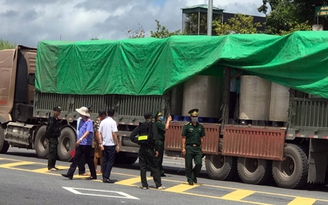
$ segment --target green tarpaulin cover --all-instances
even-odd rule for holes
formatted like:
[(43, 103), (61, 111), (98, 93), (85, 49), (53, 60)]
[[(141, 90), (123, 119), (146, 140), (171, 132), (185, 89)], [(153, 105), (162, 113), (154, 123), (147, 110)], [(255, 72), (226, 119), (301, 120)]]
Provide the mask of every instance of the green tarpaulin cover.
[(97, 94), (155, 95), (161, 95), (174, 86), (197, 74), (204, 73), (208, 75), (217, 75), (222, 72), (225, 66), (241, 69), (251, 74), (257, 75), (273, 82), (308, 93), (328, 98), (328, 31), (300, 31), (286, 36), (278, 36), (262, 34), (235, 34), (224, 36), (175, 36), (163, 39), (149, 38), (118, 40), (120, 41), (99, 40), (75, 42), (53, 41), (40, 41), (38, 47), (36, 73), (36, 89), (42, 92), (51, 93), (88, 95)]

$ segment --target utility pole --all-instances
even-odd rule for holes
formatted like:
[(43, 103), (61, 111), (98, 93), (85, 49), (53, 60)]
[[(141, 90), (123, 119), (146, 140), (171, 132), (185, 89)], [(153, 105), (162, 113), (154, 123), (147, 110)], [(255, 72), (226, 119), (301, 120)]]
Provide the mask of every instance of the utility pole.
[(212, 35), (212, 24), (213, 8), (213, 0), (208, 0), (208, 4), (207, 19), (207, 35), (210, 36)]

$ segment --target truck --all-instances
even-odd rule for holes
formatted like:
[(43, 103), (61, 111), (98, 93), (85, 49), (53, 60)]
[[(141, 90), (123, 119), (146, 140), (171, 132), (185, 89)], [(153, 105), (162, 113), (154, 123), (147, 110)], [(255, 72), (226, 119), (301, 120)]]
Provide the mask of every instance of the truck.
[[(244, 183), (255, 184), (266, 184), (273, 178), (278, 187), (291, 188), (301, 188), (308, 184), (327, 184), (327, 158), (328, 120), (327, 116), (328, 96), (325, 92), (327, 85), (325, 80), (327, 61), (325, 52), (326, 32), (296, 32), (288, 36), (254, 35), (230, 35), (221, 37), (191, 36), (180, 36), (163, 39), (131, 39), (116, 41), (108, 41), (104, 40), (75, 42), (49, 41), (40, 42), (37, 50), (22, 46), (0, 52), (0, 74), (2, 84), (0, 94), (0, 152), (5, 154), (10, 146), (35, 150), (39, 158), (46, 158), (48, 151), (44, 139), (47, 118), (52, 114), (52, 108), (58, 105), (62, 107), (61, 118), (63, 120), (59, 139), (58, 158), (64, 161), (71, 160), (70, 152), (74, 149), (76, 138), (75, 129), (78, 116), (74, 109), (91, 104), (94, 111), (114, 108), (121, 151), (116, 158), (116, 162), (130, 164), (136, 162), (138, 146), (130, 141), (129, 136), (133, 129), (144, 120), (143, 115), (146, 111), (162, 111), (165, 116), (172, 115), (174, 119), (166, 133), (165, 146), (166, 155), (180, 156), (181, 148), (181, 133), (184, 125), (188, 121), (187, 110), (196, 107), (200, 109), (200, 122), (204, 124), (206, 134), (202, 148), (205, 159), (206, 171), (211, 178), (219, 180), (234, 180), (239, 177)], [(231, 92), (236, 79), (239, 91)], [(95, 119), (98, 113), (92, 113), (91, 118)], [(305, 49), (300, 52), (302, 45)]]

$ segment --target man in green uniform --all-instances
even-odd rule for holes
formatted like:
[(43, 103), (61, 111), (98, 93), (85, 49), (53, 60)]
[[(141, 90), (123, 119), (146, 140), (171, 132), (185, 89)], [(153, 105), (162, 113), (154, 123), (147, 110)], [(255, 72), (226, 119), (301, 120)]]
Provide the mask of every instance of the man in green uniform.
[(169, 127), (169, 124), (172, 119), (170, 115), (167, 119), (165, 126), (162, 122), (164, 119), (162, 112), (159, 111), (159, 113), (158, 111), (154, 117), (155, 119), (155, 124), (157, 128), (159, 139), (158, 143), (159, 145), (159, 151), (158, 149), (159, 154), (157, 158), (156, 159), (158, 167), (160, 171), (162, 177), (164, 177), (166, 176), (162, 165), (163, 161), (164, 150), (165, 132)]
[[(182, 132), (182, 154), (185, 158), (185, 169), (187, 180), (189, 185), (194, 185), (194, 183), (197, 183), (197, 177), (201, 169), (202, 165), (202, 148), (203, 140), (205, 135), (205, 131), (203, 125), (199, 123), (198, 122), (198, 109), (193, 109), (188, 112), (190, 115), (191, 121), (184, 125)], [(192, 160), (194, 160), (195, 166), (193, 169)]]
[(60, 135), (60, 131), (61, 121), (58, 117), (59, 116), (61, 112), (61, 108), (58, 106), (56, 107), (54, 107), (53, 111), (54, 115), (53, 116), (49, 118), (48, 124), (45, 137), (46, 137), (46, 143), (47, 141), (49, 146), (48, 165), (48, 170), (54, 171), (59, 169), (55, 167), (57, 156), (57, 151), (58, 139)]

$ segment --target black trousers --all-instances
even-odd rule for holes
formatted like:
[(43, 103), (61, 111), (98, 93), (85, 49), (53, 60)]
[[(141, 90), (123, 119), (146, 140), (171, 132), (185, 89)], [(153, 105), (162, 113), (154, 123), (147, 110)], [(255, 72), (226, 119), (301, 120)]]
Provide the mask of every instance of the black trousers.
[(141, 145), (139, 151), (139, 161), (140, 171), (141, 183), (143, 187), (148, 187), (148, 183), (146, 177), (146, 172), (148, 168), (148, 166), (151, 171), (156, 187), (158, 187), (162, 186), (161, 181), (160, 172), (156, 161), (154, 155), (155, 155), (155, 151), (151, 148), (146, 145)]
[(116, 148), (115, 144), (114, 146), (104, 146), (103, 157), (103, 165), (102, 169), (103, 173), (103, 179), (108, 179), (110, 178), (110, 174), (115, 161)]
[[(87, 171), (85, 169), (86, 159), (84, 155), (83, 155), (80, 160), (79, 165), (78, 163), (79, 174), (83, 174)], [(92, 147), (90, 156), (93, 158), (94, 156), (94, 147), (93, 149)]]
[(162, 165), (163, 161), (164, 151), (164, 142), (160, 140), (158, 143), (159, 143), (159, 151), (158, 149), (159, 154), (157, 158), (155, 158), (156, 163), (157, 161), (158, 169), (160, 170), (160, 174), (164, 174), (164, 169)]
[(88, 165), (89, 169), (91, 173), (91, 177), (96, 178), (97, 178), (93, 161), (93, 157), (92, 159), (91, 154), (92, 146), (90, 145), (81, 145), (77, 147), (76, 148), (76, 152), (71, 165), (67, 173), (68, 175), (73, 177), (75, 171), (82, 157), (83, 156), (84, 156)]
[(58, 138), (56, 138), (58, 137), (54, 138), (53, 137), (49, 139), (49, 146), (48, 163), (48, 169), (54, 168), (56, 163), (57, 156), (57, 152)]

